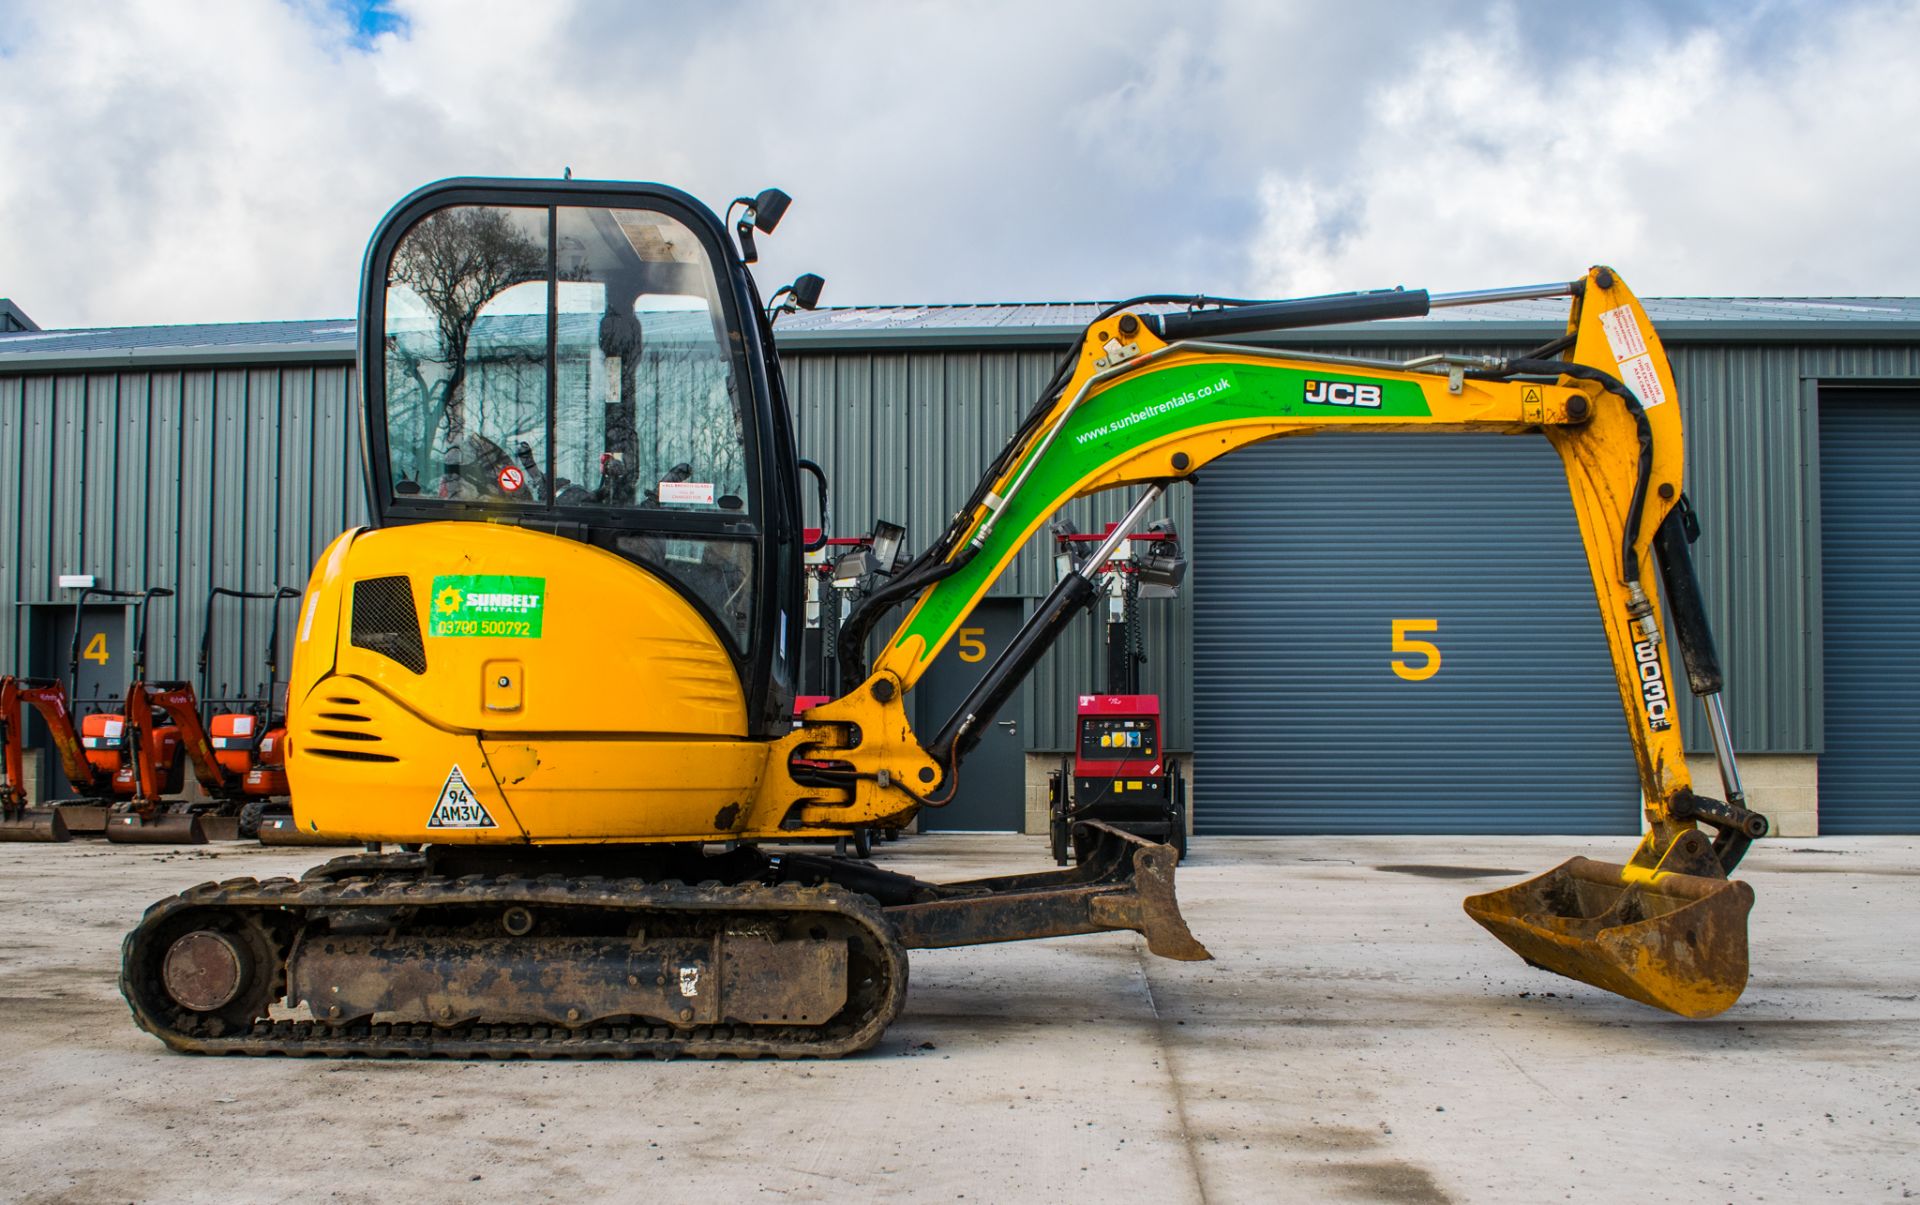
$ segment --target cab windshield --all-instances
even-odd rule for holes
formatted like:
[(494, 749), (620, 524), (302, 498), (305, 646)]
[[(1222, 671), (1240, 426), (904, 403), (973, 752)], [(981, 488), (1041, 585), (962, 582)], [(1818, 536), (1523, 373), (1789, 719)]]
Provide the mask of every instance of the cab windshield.
[(390, 497), (396, 502), (473, 502), (510, 511), (557, 508), (608, 511), (737, 514), (750, 510), (746, 447), (726, 327), (710, 256), (694, 231), (671, 215), (642, 208), (466, 206), (440, 208), (409, 227), (390, 258), (385, 302), (385, 408)]

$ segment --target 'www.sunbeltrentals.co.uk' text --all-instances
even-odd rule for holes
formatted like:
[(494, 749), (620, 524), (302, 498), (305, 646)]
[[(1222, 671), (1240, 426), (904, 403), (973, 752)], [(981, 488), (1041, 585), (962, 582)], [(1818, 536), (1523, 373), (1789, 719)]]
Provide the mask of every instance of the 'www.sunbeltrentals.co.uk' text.
[(1231, 389), (1232, 383), (1227, 377), (1221, 377), (1215, 383), (1198, 387), (1115, 419), (1075, 435), (1076, 443), (1085, 444), (1152, 418), (1158, 417), (1194, 402), (1214, 397)]

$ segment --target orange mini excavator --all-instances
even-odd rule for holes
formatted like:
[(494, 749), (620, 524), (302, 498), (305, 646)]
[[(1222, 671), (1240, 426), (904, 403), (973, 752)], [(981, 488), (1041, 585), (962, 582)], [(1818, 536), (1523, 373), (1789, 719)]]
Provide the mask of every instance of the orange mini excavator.
[[(288, 794), (284, 762), (285, 729), (275, 705), (278, 680), (278, 604), (299, 597), (299, 591), (284, 586), (265, 593), (216, 586), (208, 596), (197, 664), (199, 682), (137, 680), (128, 690), (126, 721), (136, 733), (167, 733), (179, 754), (163, 765), (158, 759), (166, 752), (159, 741), (135, 743), (135, 780), (154, 786), (138, 795), (126, 810), (110, 817), (108, 839), (119, 842), (172, 843), (255, 836), (265, 803)], [(214, 699), (210, 671), (217, 606), (221, 599), (275, 603), (267, 646), (267, 680), (251, 697)], [(156, 789), (165, 781), (170, 793), (178, 793), (183, 783), (182, 765), (191, 767), (203, 799), (161, 798)]]
[[(110, 815), (144, 796), (179, 790), (182, 781), (178, 755), (178, 735), (169, 724), (131, 723), (127, 709), (144, 670), (147, 610), (152, 599), (172, 596), (173, 591), (158, 587), (136, 592), (89, 586), (76, 599), (67, 681), (7, 676), (0, 679), (0, 737), (4, 738), (5, 779), (0, 785), (0, 841), (66, 841), (72, 836), (101, 836), (108, 832)], [(133, 681), (126, 700), (88, 700), (92, 710), (80, 715), (79, 681), (84, 609), (91, 598), (128, 599), (134, 608), (137, 634)], [(31, 806), (24, 778), (25, 708), (30, 706), (45, 722), (73, 796), (44, 807)], [(121, 702), (120, 710), (107, 709), (111, 702)]]

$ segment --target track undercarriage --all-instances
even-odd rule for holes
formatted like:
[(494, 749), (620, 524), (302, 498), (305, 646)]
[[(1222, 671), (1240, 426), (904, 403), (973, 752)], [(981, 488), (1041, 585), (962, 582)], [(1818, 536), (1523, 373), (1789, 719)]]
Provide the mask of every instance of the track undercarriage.
[(769, 855), (747, 848), (707, 857), (694, 850), (538, 851), (543, 861), (507, 863), (503, 853), (436, 847), (424, 853), (343, 856), (294, 879), (205, 884), (154, 905), (124, 943), (121, 987), (140, 1026), (180, 1052), (395, 1057), (841, 1056), (870, 1048), (901, 1009), (907, 988), (907, 950), (1119, 929), (1142, 931), (1157, 954), (1188, 959), (1208, 957), (1186, 929), (1173, 896), (1171, 851), (1101, 826), (1095, 858), (1073, 870), (936, 885), (867, 865), (803, 854)]

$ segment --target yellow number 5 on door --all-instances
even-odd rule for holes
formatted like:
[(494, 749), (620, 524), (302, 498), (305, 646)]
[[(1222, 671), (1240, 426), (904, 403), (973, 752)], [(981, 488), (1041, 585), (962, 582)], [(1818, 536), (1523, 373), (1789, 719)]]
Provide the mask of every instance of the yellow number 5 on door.
[(1439, 671), (1442, 661), (1441, 651), (1436, 645), (1428, 641), (1409, 638), (1409, 633), (1438, 633), (1438, 619), (1396, 619), (1391, 621), (1392, 649), (1396, 654), (1418, 654), (1425, 659), (1417, 664), (1411, 664), (1404, 657), (1398, 656), (1391, 661), (1391, 668), (1398, 677), (1410, 681), (1421, 681), (1431, 678)]

